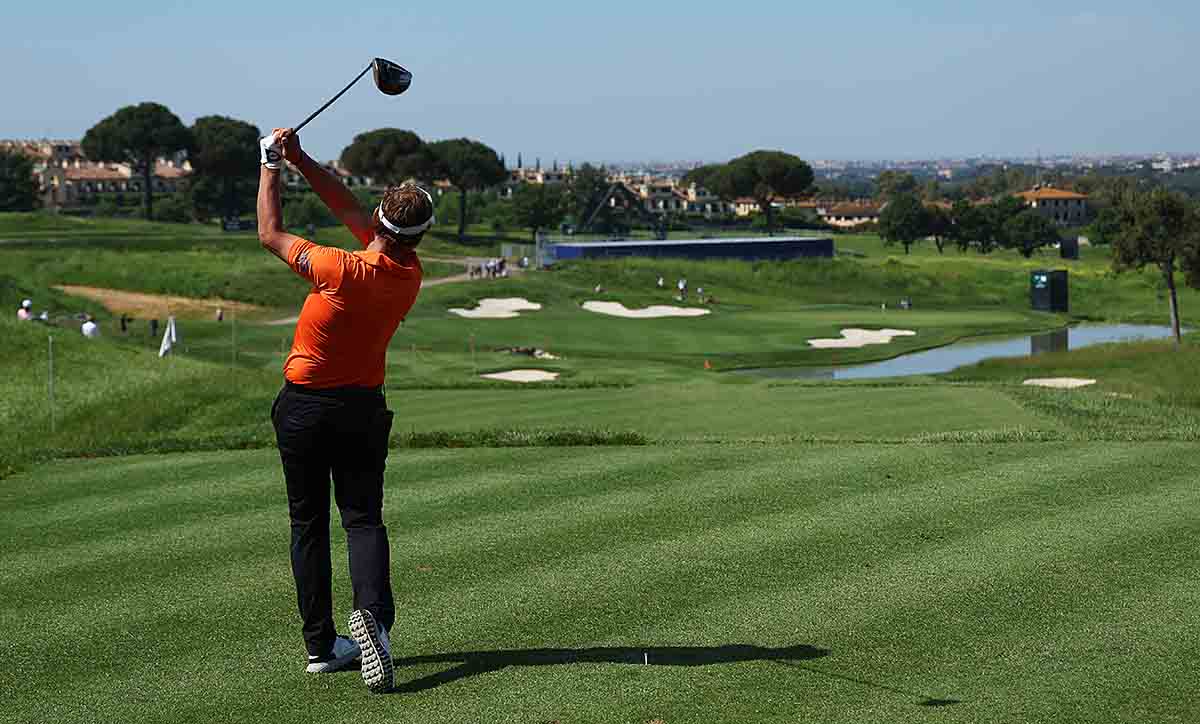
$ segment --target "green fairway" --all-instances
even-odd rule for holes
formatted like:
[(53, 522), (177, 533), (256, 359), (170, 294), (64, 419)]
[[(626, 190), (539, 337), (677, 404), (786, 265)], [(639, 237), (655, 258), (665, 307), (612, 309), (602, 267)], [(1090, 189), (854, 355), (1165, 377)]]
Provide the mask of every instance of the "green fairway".
[(838, 387), (793, 385), (773, 387), (764, 384), (733, 386), (702, 384), (666, 384), (623, 389), (571, 389), (558, 391), (458, 390), (395, 390), (388, 396), (393, 408), (410, 411), (396, 421), (408, 426), (401, 431), (544, 427), (554, 429), (602, 427), (637, 431), (655, 440), (674, 441), (696, 439), (732, 440), (788, 436), (854, 440), (899, 439), (925, 434), (1054, 426), (1050, 419), (1031, 413), (997, 390), (966, 387)]
[[(5, 716), (13, 721), (213, 722), (500, 721), (526, 722), (841, 721), (1193, 721), (1200, 708), (1193, 684), (1200, 613), (1197, 463), (1190, 444), (1091, 444), (875, 446), (697, 446), (393, 452), (386, 486), (400, 619), (393, 634), (399, 691), (371, 698), (354, 672), (318, 678), (305, 675), (288, 565), (286, 505), (275, 452), (226, 452), (52, 463), (10, 478), (0, 493), (0, 590), (5, 606)], [(343, 620), (350, 599), (343, 566), (336, 565), (336, 597)], [(338, 540), (333, 560), (346, 558)]]

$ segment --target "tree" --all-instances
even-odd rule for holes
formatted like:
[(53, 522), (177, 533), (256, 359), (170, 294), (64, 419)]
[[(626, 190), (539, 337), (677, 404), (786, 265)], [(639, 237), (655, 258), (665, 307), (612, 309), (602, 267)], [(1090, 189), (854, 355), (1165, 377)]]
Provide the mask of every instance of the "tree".
[(1007, 219), (1003, 228), (1003, 245), (1007, 248), (1015, 248), (1024, 258), (1030, 258), (1037, 249), (1059, 243), (1061, 238), (1055, 225), (1034, 209), (1026, 209)]
[[(1184, 245), (1181, 266), (1185, 274), (1185, 284), (1194, 289), (1200, 289), (1200, 235), (1194, 235)], [(1200, 208), (1193, 207), (1194, 213), (1200, 218)]]
[(584, 162), (570, 178), (568, 190), (568, 211), (574, 218), (574, 222), (580, 231), (587, 231), (585, 227), (599, 229), (607, 232), (612, 224), (612, 210), (606, 202), (608, 193), (612, 185), (608, 178), (607, 170), (603, 166), (597, 167)]
[(93, 215), (103, 217), (117, 217), (122, 215), (121, 205), (115, 196), (111, 195), (104, 195), (97, 200), (93, 208)]
[(283, 210), (283, 217), (287, 225), (292, 228), (303, 228), (308, 226), (321, 227), (337, 225), (337, 220), (318, 195), (310, 192), (302, 194), (298, 197), (287, 202)]
[(951, 235), (961, 253), (968, 250), (975, 245), (981, 253), (988, 253), (991, 249), (996, 235), (991, 215), (983, 206), (977, 205), (966, 199), (962, 199), (954, 203), (951, 212)]
[(814, 175), (811, 167), (798, 157), (779, 151), (759, 150), (734, 159), (709, 176), (709, 182), (716, 193), (728, 200), (743, 196), (753, 197), (767, 216), (768, 231), (774, 228), (772, 202), (782, 197), (796, 195), (807, 191), (813, 183)]
[(340, 155), (340, 163), (353, 173), (370, 177), (377, 183), (397, 185), (413, 177), (424, 177), (432, 170), (426, 144), (414, 132), (393, 128), (381, 128), (356, 135), (350, 145), (343, 149)]
[(495, 151), (484, 144), (470, 139), (462, 138), (435, 142), (427, 146), (432, 170), (436, 175), (446, 178), (460, 193), (460, 203), (458, 239), (461, 243), (465, 238), (468, 192), (475, 190), (481, 190), (500, 183), (506, 179), (508, 174)]
[(1027, 208), (1024, 202), (1015, 196), (1005, 196), (981, 207), (986, 217), (983, 229), (987, 235), (979, 239), (981, 253), (988, 253), (998, 247), (1010, 247), (1014, 246), (1007, 235), (1009, 221), (1024, 212)]
[(31, 159), (20, 152), (0, 150), (0, 211), (31, 211), (37, 206), (38, 186), (33, 176), (33, 164)]
[(911, 245), (918, 240), (928, 236), (931, 224), (929, 211), (919, 199), (911, 192), (896, 193), (882, 210), (879, 219), (879, 232), (887, 244), (899, 243), (904, 246), (905, 253), (909, 255)]
[(228, 117), (214, 115), (198, 118), (192, 126), (193, 148), (190, 157), (194, 172), (188, 182), (193, 209), (197, 217), (206, 218), (214, 212), (225, 218), (235, 217), (253, 208), (258, 179), (259, 154), (256, 147), (261, 134), (257, 127), (249, 123)]
[(1005, 232), (1007, 222), (1026, 208), (1019, 198), (1009, 196), (988, 204), (975, 204), (963, 198), (955, 202), (950, 212), (948, 236), (955, 242), (960, 251), (966, 251), (972, 247), (983, 254), (987, 254), (997, 248), (1007, 244)]
[(1121, 214), (1118, 209), (1110, 206), (1100, 210), (1092, 222), (1085, 230), (1089, 243), (1096, 245), (1113, 245), (1121, 232), (1122, 221)]
[(562, 189), (546, 184), (521, 184), (514, 192), (511, 204), (515, 219), (520, 226), (530, 229), (536, 242), (538, 230), (556, 226), (564, 217), (566, 209), (566, 197)]
[(709, 164), (696, 167), (687, 172), (682, 178), (683, 185), (695, 184), (699, 187), (711, 190), (713, 177), (722, 168), (722, 164)]
[(918, 189), (917, 181), (909, 172), (886, 170), (880, 173), (876, 180), (878, 195), (885, 200), (890, 199), (899, 194), (915, 194)]
[(952, 226), (950, 213), (942, 206), (934, 204), (925, 206), (928, 214), (927, 223), (927, 234), (933, 239), (939, 254), (943, 254), (946, 240), (951, 236)]
[(1186, 271), (1195, 268), (1191, 266), (1200, 233), (1200, 214), (1182, 196), (1164, 189), (1156, 189), (1149, 192), (1128, 193), (1117, 207), (1121, 217), (1121, 232), (1112, 245), (1114, 270), (1141, 269), (1148, 265), (1155, 265), (1162, 275), (1169, 294), (1170, 319), (1177, 346), (1181, 343), (1181, 334), (1175, 275), (1176, 268), (1182, 263)]
[(126, 163), (142, 176), (143, 203), (147, 220), (152, 217), (153, 195), (152, 181), (156, 162), (159, 157), (191, 149), (191, 133), (166, 106), (151, 102), (145, 102), (137, 105), (124, 107), (102, 120), (86, 132), (80, 144), (84, 153), (91, 161)]
[(932, 203), (940, 201), (944, 198), (943, 192), (940, 184), (936, 178), (931, 178), (926, 181), (921, 190), (921, 198), (928, 203)]

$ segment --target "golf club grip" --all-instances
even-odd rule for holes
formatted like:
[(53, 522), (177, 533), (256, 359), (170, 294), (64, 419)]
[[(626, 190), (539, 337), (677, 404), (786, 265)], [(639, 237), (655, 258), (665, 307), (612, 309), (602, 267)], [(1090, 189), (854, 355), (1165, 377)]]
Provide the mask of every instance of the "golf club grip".
[(339, 92), (301, 122), (293, 130), (297, 132), (333, 103), (352, 87), (360, 79), (372, 68), (373, 64), (370, 64)]

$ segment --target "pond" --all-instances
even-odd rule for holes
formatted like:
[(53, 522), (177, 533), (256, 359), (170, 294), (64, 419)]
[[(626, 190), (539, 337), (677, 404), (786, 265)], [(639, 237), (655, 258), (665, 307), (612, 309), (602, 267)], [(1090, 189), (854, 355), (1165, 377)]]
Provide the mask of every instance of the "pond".
[(996, 340), (978, 341), (968, 340), (933, 349), (911, 353), (879, 362), (845, 366), (756, 368), (733, 370), (737, 373), (770, 378), (846, 380), (884, 378), (945, 373), (958, 367), (993, 358), (1018, 357), (1070, 350), (1105, 343), (1167, 338), (1172, 334), (1169, 326), (1111, 324), (1107, 325), (1083, 325), (1042, 333)]

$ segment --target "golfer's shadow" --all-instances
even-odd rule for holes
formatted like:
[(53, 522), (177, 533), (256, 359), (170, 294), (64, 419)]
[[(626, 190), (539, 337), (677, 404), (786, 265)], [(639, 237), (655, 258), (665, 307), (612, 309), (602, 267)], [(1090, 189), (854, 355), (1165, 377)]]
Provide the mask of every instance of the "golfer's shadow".
[(418, 656), (393, 659), (396, 668), (435, 663), (454, 663), (458, 665), (437, 673), (397, 685), (393, 689), (393, 693), (408, 693), (424, 691), (468, 677), (500, 670), (512, 666), (542, 666), (587, 663), (606, 663), (659, 666), (695, 666), (756, 661), (794, 662), (820, 658), (829, 655), (828, 650), (807, 645), (773, 648), (741, 644), (708, 647), (609, 647), (578, 649), (530, 649), (462, 652)]

